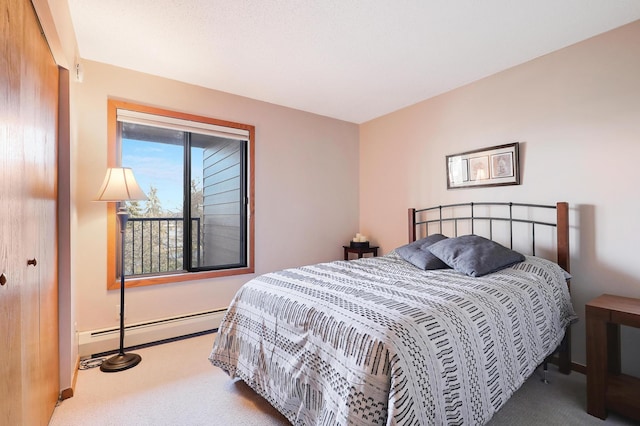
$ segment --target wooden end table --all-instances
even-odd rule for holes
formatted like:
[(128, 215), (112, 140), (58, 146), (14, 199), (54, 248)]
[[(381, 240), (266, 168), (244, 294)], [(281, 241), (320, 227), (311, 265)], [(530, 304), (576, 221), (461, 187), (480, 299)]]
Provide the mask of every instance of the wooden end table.
[(353, 253), (357, 254), (358, 258), (362, 258), (364, 254), (372, 254), (376, 258), (379, 246), (359, 247), (343, 246), (344, 252), (344, 260), (349, 260), (349, 253)]
[(587, 413), (602, 419), (606, 418), (608, 409), (612, 410), (634, 419), (640, 422), (640, 379), (621, 373), (620, 342), (620, 325), (640, 328), (640, 299), (604, 294), (586, 303), (587, 374)]

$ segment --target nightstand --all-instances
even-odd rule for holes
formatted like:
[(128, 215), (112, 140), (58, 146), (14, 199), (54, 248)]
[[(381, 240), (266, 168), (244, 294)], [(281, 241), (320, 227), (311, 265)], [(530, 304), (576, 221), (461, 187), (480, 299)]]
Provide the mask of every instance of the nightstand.
[(640, 379), (632, 376), (621, 374), (620, 341), (620, 325), (640, 328), (640, 299), (604, 294), (592, 300), (586, 304), (587, 372), (587, 413), (602, 419), (607, 418), (607, 408), (634, 419), (640, 422)]
[(357, 254), (358, 258), (362, 258), (364, 254), (372, 254), (376, 258), (379, 246), (359, 247), (343, 246), (344, 250), (344, 260), (349, 260), (349, 253), (353, 253)]

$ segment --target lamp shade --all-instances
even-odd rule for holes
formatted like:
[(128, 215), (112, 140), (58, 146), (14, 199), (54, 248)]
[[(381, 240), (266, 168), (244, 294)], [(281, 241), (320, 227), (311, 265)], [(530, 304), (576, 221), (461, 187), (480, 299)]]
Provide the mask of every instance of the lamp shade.
[(133, 172), (131, 168), (116, 168), (108, 168), (103, 182), (95, 201), (109, 201), (113, 202), (137, 200), (147, 200), (148, 198), (136, 182)]

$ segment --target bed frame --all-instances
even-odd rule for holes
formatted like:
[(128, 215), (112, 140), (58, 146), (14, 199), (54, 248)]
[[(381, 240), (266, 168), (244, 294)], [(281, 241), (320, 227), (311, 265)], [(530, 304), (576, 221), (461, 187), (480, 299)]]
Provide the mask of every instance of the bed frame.
[[(545, 205), (502, 202), (471, 202), (436, 206), (423, 209), (408, 208), (408, 226), (409, 242), (416, 241), (416, 237), (420, 234), (422, 238), (433, 233), (443, 233), (443, 224), (453, 225), (453, 237), (458, 236), (458, 227), (462, 222), (473, 234), (477, 225), (482, 224), (489, 229), (489, 235), (484, 237), (493, 239), (493, 223), (506, 223), (510, 248), (513, 248), (514, 229), (513, 224), (518, 223), (530, 224), (527, 228), (532, 234), (527, 236), (532, 242), (531, 255), (536, 255), (536, 227), (549, 227), (556, 228), (556, 247), (557, 263), (566, 271), (570, 273), (569, 233), (568, 202), (559, 202), (555, 205)], [(558, 349), (558, 357), (557, 362), (560, 372), (568, 375), (571, 371), (571, 360), (570, 327), (567, 327), (564, 339)], [(537, 212), (550, 210), (555, 209), (555, 221), (545, 221), (527, 218), (535, 217)]]

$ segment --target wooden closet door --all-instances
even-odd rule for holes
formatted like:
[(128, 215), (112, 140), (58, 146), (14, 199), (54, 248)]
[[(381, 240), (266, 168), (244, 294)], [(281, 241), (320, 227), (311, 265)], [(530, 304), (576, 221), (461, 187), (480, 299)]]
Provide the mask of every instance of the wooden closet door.
[[(58, 330), (56, 202), (57, 192), (57, 127), (58, 71), (43, 35), (31, 4), (28, 0), (0, 0), (3, 13), (0, 18), (0, 272), (5, 274), (6, 282), (0, 290), (0, 424), (47, 425), (56, 403), (59, 391)], [(29, 265), (28, 260), (35, 260), (35, 264)]]
[(31, 81), (28, 85), (36, 88), (31, 94), (28, 110), (35, 112), (35, 125), (24, 135), (27, 145), (25, 162), (30, 174), (29, 203), (33, 208), (33, 219), (35, 233), (32, 245), (27, 250), (26, 259), (36, 259), (36, 266), (27, 266), (27, 278), (33, 278), (34, 293), (37, 297), (38, 359), (38, 369), (30, 382), (33, 398), (37, 405), (28, 406), (29, 413), (37, 417), (33, 423), (47, 425), (59, 396), (58, 300), (57, 237), (57, 175), (58, 69), (49, 50), (46, 40), (43, 36), (29, 39), (33, 60), (27, 65), (33, 72), (28, 76)]
[(34, 339), (22, 340), (23, 358), (29, 359), (29, 363), (23, 366), (23, 424), (47, 425), (59, 395), (57, 252), (57, 123), (58, 97), (58, 70), (45, 39), (39, 32), (39, 26), (34, 11), (30, 10), (25, 16), (26, 35), (23, 45), (21, 85), (21, 122), (26, 124), (23, 129), (24, 165), (24, 176), (28, 176), (24, 190), (26, 209), (22, 218), (24, 239), (29, 242), (23, 248), (23, 260), (25, 268), (22, 309), (23, 335), (31, 335)]
[[(7, 17), (0, 18), (0, 59), (0, 150), (0, 274), (4, 274), (5, 284), (0, 287), (0, 366), (0, 424), (22, 424), (22, 378), (21, 357), (22, 353), (21, 326), (21, 285), (25, 268), (20, 267), (18, 249), (21, 244), (21, 218), (24, 207), (22, 200), (22, 176), (21, 169), (24, 163), (22, 146), (21, 126), (19, 122), (20, 100), (20, 71), (21, 65), (20, 54), (12, 35), (22, 33), (22, 28), (24, 7), (18, 7), (11, 1)], [(7, 3), (3, 0), (3, 9)]]

